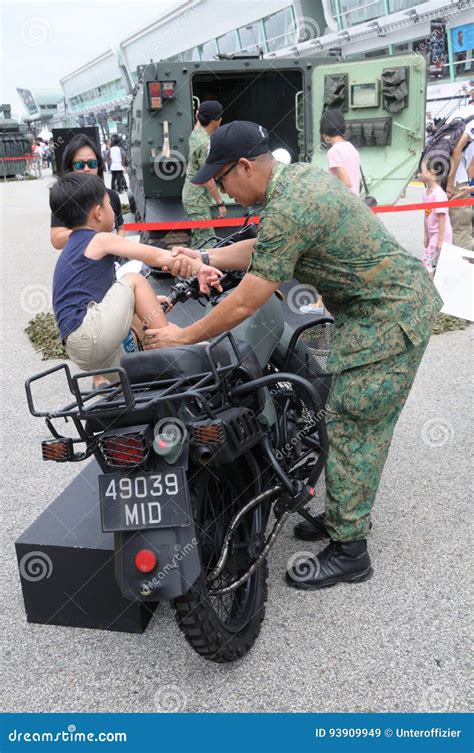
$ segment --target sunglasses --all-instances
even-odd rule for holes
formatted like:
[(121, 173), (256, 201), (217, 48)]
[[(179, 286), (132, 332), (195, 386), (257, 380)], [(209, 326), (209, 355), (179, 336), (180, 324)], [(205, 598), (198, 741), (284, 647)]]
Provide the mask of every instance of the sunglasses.
[(84, 160), (75, 160), (72, 164), (74, 170), (83, 170), (86, 166), (90, 169), (94, 169), (98, 168), (99, 163), (97, 159), (90, 159), (86, 161)]

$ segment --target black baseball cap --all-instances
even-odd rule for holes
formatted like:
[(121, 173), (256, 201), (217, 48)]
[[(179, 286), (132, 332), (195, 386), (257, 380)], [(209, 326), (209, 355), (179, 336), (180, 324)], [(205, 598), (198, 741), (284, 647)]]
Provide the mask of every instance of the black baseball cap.
[(198, 109), (199, 114), (200, 114), (211, 120), (216, 120), (221, 118), (223, 113), (223, 107), (221, 103), (216, 100), (209, 100), (201, 103)]
[(230, 162), (237, 161), (241, 158), (249, 159), (270, 152), (269, 145), (268, 131), (261, 125), (248, 121), (240, 121), (236, 120), (219, 128), (210, 136), (208, 156), (204, 165), (190, 181), (194, 184), (199, 185), (207, 182), (215, 176), (222, 166)]

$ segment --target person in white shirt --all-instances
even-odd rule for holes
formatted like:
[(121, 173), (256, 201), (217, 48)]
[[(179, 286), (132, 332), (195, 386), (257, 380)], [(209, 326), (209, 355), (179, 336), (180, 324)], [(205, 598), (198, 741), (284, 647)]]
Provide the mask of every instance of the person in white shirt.
[[(452, 163), (448, 179), (446, 192), (449, 198), (465, 198), (469, 196), (470, 189), (468, 171), (471, 165), (473, 154), (474, 132), (474, 119), (467, 124), (464, 132), (453, 151), (452, 158)], [(450, 208), (450, 213), (454, 245), (470, 250), (474, 250), (474, 243), (472, 230), (473, 206), (459, 206)]]
[(110, 168), (112, 176), (112, 182), (111, 186), (112, 190), (117, 190), (119, 193), (127, 190), (127, 185), (124, 176), (124, 161), (125, 155), (123, 150), (120, 145), (120, 139), (118, 135), (114, 135), (109, 153), (110, 157)]

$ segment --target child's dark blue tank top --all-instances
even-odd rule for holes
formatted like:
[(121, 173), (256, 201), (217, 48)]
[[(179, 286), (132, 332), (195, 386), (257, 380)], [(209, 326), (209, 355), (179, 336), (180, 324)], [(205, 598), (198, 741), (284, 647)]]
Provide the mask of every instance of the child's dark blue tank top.
[(86, 229), (80, 229), (72, 232), (65, 247), (60, 253), (54, 272), (53, 283), (53, 310), (60, 332), (63, 341), (75, 330), (80, 326), (86, 314), (88, 304), (93, 301), (99, 304), (116, 279), (114, 261), (114, 256), (108, 255), (98, 261), (85, 257), (84, 253), (88, 245), (96, 233), (92, 230)]

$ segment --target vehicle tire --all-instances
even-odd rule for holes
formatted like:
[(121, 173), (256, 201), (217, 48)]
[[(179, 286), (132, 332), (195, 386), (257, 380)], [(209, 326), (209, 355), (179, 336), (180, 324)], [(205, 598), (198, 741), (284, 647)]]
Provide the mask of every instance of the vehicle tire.
[(205, 579), (215, 566), (221, 552), (223, 539), (228, 526), (237, 511), (261, 490), (255, 482), (250, 488), (245, 480), (249, 475), (249, 465), (241, 462), (218, 469), (194, 471), (194, 478), (191, 483), (192, 500), (203, 570), (201, 575), (189, 592), (174, 601), (178, 625), (195, 651), (206, 659), (219, 663), (231, 662), (243, 657), (252, 647), (259, 634), (264, 617), (267, 594), (268, 567), (266, 561), (262, 563), (249, 580), (233, 592), (220, 597), (211, 595), (212, 588), (222, 587), (234, 581), (244, 573), (256, 556), (255, 552), (251, 555), (246, 545), (255, 516), (261, 514), (254, 509), (245, 517), (234, 535), (231, 553), (222, 574), (211, 584)]

